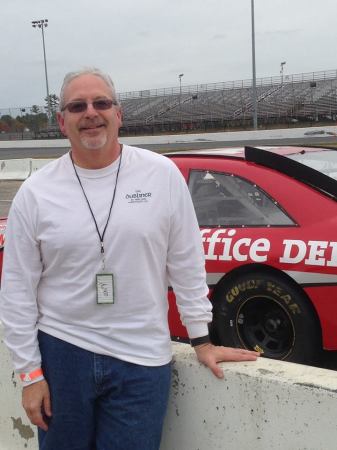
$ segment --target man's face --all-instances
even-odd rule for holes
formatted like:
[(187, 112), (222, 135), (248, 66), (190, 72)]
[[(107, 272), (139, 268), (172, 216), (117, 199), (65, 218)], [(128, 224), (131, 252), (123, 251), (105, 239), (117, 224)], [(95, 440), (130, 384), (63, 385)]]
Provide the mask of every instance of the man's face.
[(95, 75), (87, 74), (73, 79), (66, 88), (64, 94), (65, 105), (71, 102), (80, 101), (84, 101), (88, 104), (86, 110), (82, 112), (71, 112), (66, 109), (61, 113), (58, 113), (58, 122), (62, 132), (70, 141), (73, 149), (78, 150), (92, 150), (108, 148), (118, 145), (118, 131), (121, 125), (121, 112), (119, 107), (114, 105), (110, 108), (105, 110), (96, 110), (91, 102), (97, 100), (108, 99), (113, 100), (111, 91), (108, 85), (99, 77)]

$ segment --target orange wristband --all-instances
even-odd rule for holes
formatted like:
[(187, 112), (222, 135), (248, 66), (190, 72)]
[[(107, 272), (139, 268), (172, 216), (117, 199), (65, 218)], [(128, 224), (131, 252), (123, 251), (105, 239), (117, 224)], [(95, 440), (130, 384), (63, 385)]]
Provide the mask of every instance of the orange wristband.
[(21, 373), (20, 376), (21, 381), (25, 382), (29, 382), (33, 381), (39, 377), (44, 375), (43, 374), (41, 367), (29, 373)]

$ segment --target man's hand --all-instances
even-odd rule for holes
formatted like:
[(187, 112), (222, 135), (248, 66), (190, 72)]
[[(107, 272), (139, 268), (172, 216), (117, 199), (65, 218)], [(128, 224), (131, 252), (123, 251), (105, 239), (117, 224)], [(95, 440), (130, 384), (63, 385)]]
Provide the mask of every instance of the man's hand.
[(222, 369), (218, 365), (217, 363), (222, 362), (252, 361), (254, 361), (261, 355), (257, 352), (243, 349), (226, 347), (220, 346), (215, 346), (210, 343), (202, 344), (198, 346), (193, 347), (196, 353), (198, 360), (212, 371), (215, 376), (219, 378), (223, 378), (224, 374)]
[(42, 380), (27, 386), (23, 388), (22, 397), (22, 404), (31, 423), (39, 427), (45, 431), (49, 430), (47, 420), (52, 416), (49, 388), (47, 382), (44, 380)]

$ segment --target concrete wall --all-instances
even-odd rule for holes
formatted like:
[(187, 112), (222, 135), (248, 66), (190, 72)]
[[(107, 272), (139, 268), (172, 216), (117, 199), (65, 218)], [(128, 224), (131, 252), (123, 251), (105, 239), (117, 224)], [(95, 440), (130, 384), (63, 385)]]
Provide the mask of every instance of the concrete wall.
[(24, 180), (30, 176), (31, 170), (31, 161), (28, 157), (24, 159), (0, 160), (0, 180)]
[(30, 176), (33, 173), (54, 159), (39, 159), (25, 158), (23, 159), (0, 160), (0, 180), (24, 180)]
[(335, 450), (337, 446), (337, 372), (305, 366), (260, 358), (256, 363), (227, 363), (222, 365), (225, 372), (225, 378), (221, 380), (215, 379), (211, 372), (196, 361), (192, 349), (182, 344), (174, 344), (175, 357), (169, 409), (165, 424), (161, 450), (324, 450)]
[[(332, 450), (337, 448), (337, 379), (335, 372), (322, 369), (263, 359), (253, 363), (230, 363), (222, 364), (226, 377), (222, 380), (216, 379), (208, 370), (196, 361), (193, 350), (189, 346), (182, 344), (174, 344), (174, 358), (171, 390), (168, 413), (165, 422), (161, 450)], [(1, 338), (0, 350), (0, 450), (37, 450), (36, 428), (31, 426), (21, 406), (21, 387), (13, 373), (8, 353)]]
[(8, 351), (4, 346), (2, 337), (3, 333), (1, 323), (0, 326), (0, 406), (0, 450), (37, 450), (37, 437), (36, 428), (31, 425), (21, 405), (21, 385), (14, 374)]

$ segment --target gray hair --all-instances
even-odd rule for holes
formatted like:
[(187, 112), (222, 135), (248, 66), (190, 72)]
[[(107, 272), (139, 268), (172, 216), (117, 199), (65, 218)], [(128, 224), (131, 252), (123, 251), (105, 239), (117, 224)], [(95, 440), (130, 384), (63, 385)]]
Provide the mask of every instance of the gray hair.
[(116, 101), (118, 107), (120, 104), (117, 97), (114, 84), (112, 80), (109, 75), (104, 73), (100, 69), (92, 67), (93, 68), (84, 68), (78, 71), (70, 72), (65, 75), (63, 83), (61, 88), (60, 95), (59, 109), (61, 112), (65, 105), (65, 101), (64, 94), (65, 90), (71, 81), (80, 76), (85, 75), (93, 75), (99, 77), (104, 81), (111, 91), (112, 100)]

